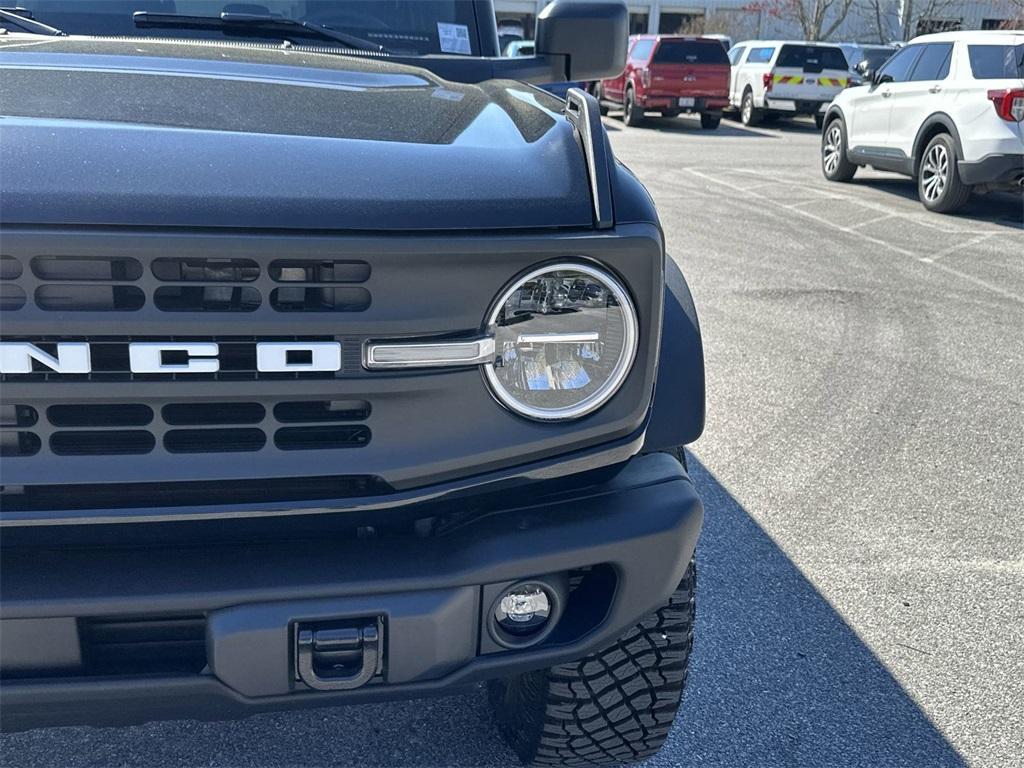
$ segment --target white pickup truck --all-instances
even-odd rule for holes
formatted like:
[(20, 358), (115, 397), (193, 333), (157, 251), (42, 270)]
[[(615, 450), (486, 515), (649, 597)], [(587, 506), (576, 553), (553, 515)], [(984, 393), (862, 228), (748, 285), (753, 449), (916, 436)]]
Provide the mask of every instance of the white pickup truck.
[(846, 57), (840, 46), (800, 41), (755, 41), (738, 42), (728, 53), (732, 65), (730, 85), (730, 106), (738, 110), (743, 124), (754, 125), (766, 117), (782, 115), (795, 116), (803, 114), (812, 115), (820, 129), (827, 106), (838, 93), (849, 85), (851, 75)]

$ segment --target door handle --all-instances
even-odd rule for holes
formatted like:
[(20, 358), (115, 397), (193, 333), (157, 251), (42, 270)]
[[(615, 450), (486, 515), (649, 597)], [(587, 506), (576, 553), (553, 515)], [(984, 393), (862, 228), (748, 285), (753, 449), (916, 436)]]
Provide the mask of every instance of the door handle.
[(929, 92), (935, 94), (933, 93), (938, 93), (942, 91), (942, 86), (938, 84), (936, 84), (929, 88)]
[(881, 94), (883, 98), (888, 98), (892, 95), (892, 91), (890, 90), (882, 90)]

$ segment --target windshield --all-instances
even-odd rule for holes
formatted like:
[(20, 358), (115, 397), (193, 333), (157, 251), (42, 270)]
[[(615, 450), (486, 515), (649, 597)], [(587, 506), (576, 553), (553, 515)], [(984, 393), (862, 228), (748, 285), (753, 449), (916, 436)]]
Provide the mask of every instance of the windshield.
[(700, 64), (729, 64), (727, 53), (720, 43), (716, 41), (703, 42), (699, 41), (669, 40), (662, 40), (654, 56), (653, 63)]
[[(184, 38), (224, 39), (224, 33), (211, 30), (167, 28), (136, 28), (131, 15), (139, 10), (151, 13), (216, 16), (223, 12), (242, 14), (271, 14), (324, 26), (383, 45), (390, 52), (401, 55), (449, 54), (479, 55), (480, 48), (473, 4), (470, 0), (262, 0), (258, 2), (225, 2), (221, 0), (18, 0), (14, 5), (27, 9), (36, 20), (58, 28), (69, 34), (109, 36), (154, 36)], [(267, 32), (231, 31), (231, 36), (267, 39)], [(316, 44), (329, 44), (317, 39)]]
[(885, 47), (868, 47), (860, 50), (859, 54), (860, 58), (851, 64), (855, 66), (864, 60), (868, 60), (868, 68), (872, 70), (878, 70), (892, 55), (896, 49)]
[(838, 70), (845, 70), (849, 68), (846, 59), (840, 48), (825, 46), (783, 45), (776, 63), (776, 67), (785, 68), (797, 68), (807, 72), (820, 72), (825, 69)]

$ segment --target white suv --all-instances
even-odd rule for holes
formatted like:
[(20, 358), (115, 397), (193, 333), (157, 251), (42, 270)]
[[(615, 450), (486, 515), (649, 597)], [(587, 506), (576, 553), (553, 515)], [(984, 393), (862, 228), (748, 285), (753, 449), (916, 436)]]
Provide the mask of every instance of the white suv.
[(838, 45), (798, 41), (744, 41), (733, 46), (728, 53), (732, 65), (730, 87), (730, 106), (739, 110), (741, 121), (746, 125), (756, 124), (766, 117), (812, 115), (820, 129), (827, 106), (839, 92), (849, 84), (851, 76), (846, 56)]
[(877, 72), (865, 71), (865, 84), (841, 92), (826, 112), (821, 148), (822, 169), (826, 178), (835, 181), (849, 181), (860, 165), (907, 174), (917, 178), (920, 199), (928, 210), (947, 213), (964, 206), (973, 189), (1021, 188), (1024, 179), (1024, 32), (949, 32), (918, 37), (891, 57)]

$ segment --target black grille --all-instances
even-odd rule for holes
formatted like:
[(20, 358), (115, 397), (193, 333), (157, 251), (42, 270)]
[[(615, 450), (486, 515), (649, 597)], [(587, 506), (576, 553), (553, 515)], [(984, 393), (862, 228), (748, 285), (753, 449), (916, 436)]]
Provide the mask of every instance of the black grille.
[(150, 305), (160, 311), (182, 313), (255, 312), (264, 307), (277, 312), (362, 312), (371, 306), (371, 292), (361, 285), (370, 279), (370, 264), (360, 260), (308, 259), (282, 259), (271, 261), (265, 275), (258, 261), (246, 258), (168, 257), (154, 259), (147, 270), (138, 259), (127, 257), (65, 256), (37, 255), (30, 259), (31, 268), (27, 273), (22, 262), (8, 255), (0, 258), (0, 312), (18, 312), (31, 300), (42, 311), (136, 312)]
[(207, 664), (205, 637), (206, 620), (202, 614), (155, 618), (96, 618), (79, 620), (79, 628), (83, 661), (83, 673), (93, 675), (115, 675), (145, 673), (185, 673), (196, 674), (202, 671)]
[(272, 402), (219, 400), (215, 402), (113, 403), (65, 403), (47, 407), (41, 421), (39, 410), (26, 404), (5, 403), (0, 414), (0, 450), (3, 456), (30, 456), (39, 452), (44, 443), (57, 456), (141, 455), (153, 452), (159, 446), (171, 454), (258, 452), (271, 444), (281, 451), (349, 449), (367, 446), (372, 434), (366, 423), (371, 410), (369, 402), (358, 400), (295, 400)]

